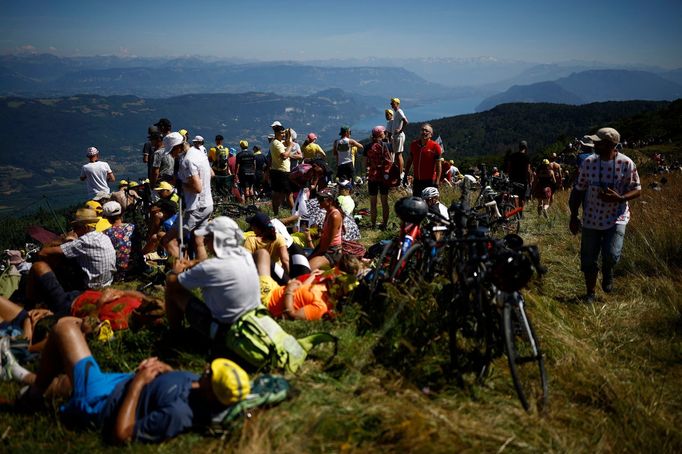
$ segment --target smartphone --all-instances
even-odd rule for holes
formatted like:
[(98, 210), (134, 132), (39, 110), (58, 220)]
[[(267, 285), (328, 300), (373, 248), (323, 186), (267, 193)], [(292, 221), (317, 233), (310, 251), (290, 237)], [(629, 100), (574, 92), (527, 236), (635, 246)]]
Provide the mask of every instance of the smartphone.
[(308, 231), (309, 225), (309, 221), (307, 220), (301, 220), (300, 223), (300, 231), (304, 232)]

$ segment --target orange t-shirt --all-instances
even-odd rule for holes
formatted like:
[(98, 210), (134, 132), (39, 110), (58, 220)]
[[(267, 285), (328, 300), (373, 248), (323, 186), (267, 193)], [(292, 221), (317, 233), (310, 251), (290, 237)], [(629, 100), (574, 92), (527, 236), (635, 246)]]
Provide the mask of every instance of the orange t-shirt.
[[(329, 296), (325, 284), (314, 284), (300, 286), (293, 294), (293, 304), (294, 310), (299, 310), (303, 308), (306, 320), (320, 320), (329, 310)], [(268, 303), (268, 311), (275, 317), (280, 317), (284, 314), (285, 306), (284, 301), (286, 286), (282, 286), (273, 290), (270, 295), (270, 299)]]

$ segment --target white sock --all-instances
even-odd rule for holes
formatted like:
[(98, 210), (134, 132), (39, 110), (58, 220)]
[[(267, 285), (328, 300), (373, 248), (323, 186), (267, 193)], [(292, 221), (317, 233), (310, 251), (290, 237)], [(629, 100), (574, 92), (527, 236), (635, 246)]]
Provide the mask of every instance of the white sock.
[(24, 383), (27, 376), (31, 374), (31, 372), (20, 365), (15, 361), (11, 368), (11, 373), (13, 378), (18, 381)]

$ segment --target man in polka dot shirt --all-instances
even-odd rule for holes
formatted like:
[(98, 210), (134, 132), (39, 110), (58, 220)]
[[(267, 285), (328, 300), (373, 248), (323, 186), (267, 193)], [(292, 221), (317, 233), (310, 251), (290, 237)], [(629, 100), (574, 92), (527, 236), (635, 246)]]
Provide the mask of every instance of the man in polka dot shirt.
[[(600, 128), (595, 135), (588, 136), (594, 142), (595, 153), (584, 161), (579, 169), (577, 179), (569, 200), (571, 214), (569, 229), (574, 235), (581, 231), (581, 270), (584, 274), (586, 287), (586, 301), (595, 302), (595, 291), (599, 267), (597, 262), (601, 253), (602, 260), (602, 288), (607, 294), (613, 290), (613, 269), (619, 260), (621, 254), (626, 226), (630, 217), (628, 201), (641, 196), (641, 186), (636, 167), (632, 160), (617, 150), (617, 145), (620, 141), (620, 135), (614, 128)], [(583, 208), (583, 220), (579, 219), (578, 214), (581, 204)]]

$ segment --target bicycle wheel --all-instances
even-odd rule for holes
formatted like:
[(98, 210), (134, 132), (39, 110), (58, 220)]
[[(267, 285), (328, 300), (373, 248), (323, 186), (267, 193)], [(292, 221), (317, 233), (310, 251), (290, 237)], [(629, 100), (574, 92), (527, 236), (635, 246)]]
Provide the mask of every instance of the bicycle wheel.
[(451, 364), (461, 386), (464, 382), (464, 375), (473, 373), (476, 379), (480, 384), (484, 381), (488, 374), (493, 355), (494, 339), (493, 335), (495, 326), (492, 316), (493, 310), (488, 307), (488, 303), (485, 299), (484, 291), (478, 285), (472, 289), (460, 289), (459, 293), (454, 297), (452, 303), (449, 336), (449, 344)]
[(397, 248), (399, 244), (398, 238), (395, 238), (387, 243), (375, 263), (374, 272), (369, 287), (369, 295), (371, 299), (374, 296), (378, 289), (381, 282), (385, 281), (389, 276), (390, 272), (393, 268), (391, 263), (395, 263), (395, 259)]
[(517, 212), (509, 216), (508, 214), (516, 209), (515, 205), (504, 203), (501, 208), (501, 212), (506, 220), (501, 225), (504, 234), (511, 234), (509, 233), (517, 234), (520, 230), (521, 215)]
[(533, 404), (541, 411), (546, 405), (548, 392), (547, 377), (542, 353), (531, 323), (525, 311), (523, 298), (520, 294), (516, 293), (505, 302), (503, 314), (505, 344), (510, 370), (516, 391), (523, 408), (528, 412)]
[(398, 260), (390, 275), (390, 281), (393, 283), (404, 282), (411, 278), (415, 278), (421, 275), (424, 267), (424, 246), (420, 242), (412, 245), (410, 249)]
[(233, 203), (226, 203), (215, 206), (215, 211), (219, 213), (223, 216), (227, 216), (231, 218), (239, 218), (242, 212), (242, 208), (239, 204)]

